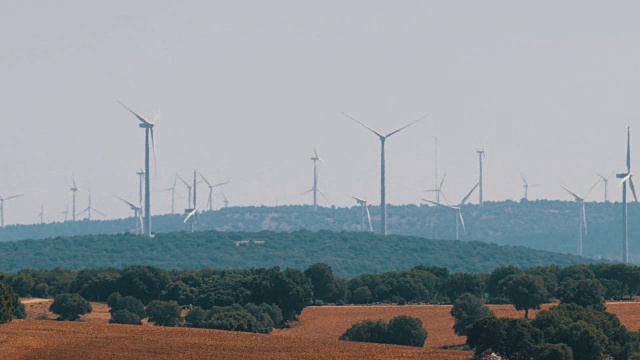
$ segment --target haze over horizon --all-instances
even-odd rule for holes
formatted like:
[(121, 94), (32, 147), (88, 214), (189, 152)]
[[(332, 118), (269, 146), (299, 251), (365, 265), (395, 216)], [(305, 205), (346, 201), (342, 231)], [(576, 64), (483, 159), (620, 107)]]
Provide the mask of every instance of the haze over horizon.
[[(636, 19), (640, 4), (626, 0), (614, 4), (589, 1), (518, 3), (499, 0), (479, 3), (406, 1), (398, 3), (367, 1), (309, 3), (292, 1), (187, 2), (153, 1), (94, 3), (62, 1), (53, 3), (12, 2), (0, 4), (0, 76), (0, 117), (4, 126), (0, 150), (0, 196), (26, 195), (5, 204), (5, 224), (36, 223), (41, 204), (45, 207), (46, 221), (61, 221), (66, 204), (71, 205), (71, 174), (83, 191), (78, 193), (78, 212), (86, 207), (87, 188), (92, 188), (93, 206), (111, 218), (131, 216), (131, 211), (111, 194), (134, 200), (138, 198), (138, 170), (143, 166), (144, 134), (133, 117), (116, 102), (120, 101), (149, 119), (161, 112), (156, 128), (157, 180), (152, 169), (152, 215), (170, 212), (170, 193), (158, 191), (171, 186), (176, 172), (188, 180), (195, 168), (213, 182), (232, 180), (224, 189), (231, 206), (311, 204), (311, 195), (300, 195), (312, 186), (312, 155), (315, 147), (321, 158), (319, 187), (330, 199), (319, 198), (321, 206), (356, 206), (346, 194), (366, 197), (371, 204), (379, 204), (380, 144), (374, 135), (339, 113), (344, 112), (385, 134), (428, 113), (427, 118), (387, 140), (387, 201), (392, 204), (420, 203), (434, 185), (434, 137), (439, 137), (439, 175), (448, 172), (443, 191), (451, 202), (458, 202), (478, 180), (478, 149), (486, 149), (484, 201), (518, 200), (524, 195), (520, 172), (536, 187), (529, 190), (529, 199), (573, 200), (559, 185), (581, 194), (597, 181), (596, 172), (606, 175), (625, 170), (626, 126), (631, 126), (632, 171), (640, 168), (640, 115), (639, 24)], [(176, 210), (186, 206), (186, 188), (177, 183)], [(620, 190), (613, 178), (609, 185), (609, 199), (620, 202)], [(203, 184), (198, 188), (199, 208), (205, 208), (207, 190)], [(602, 185), (593, 190), (588, 201), (602, 201)], [(215, 208), (223, 206), (219, 191), (214, 193)], [(469, 200), (477, 204), (477, 193)]]

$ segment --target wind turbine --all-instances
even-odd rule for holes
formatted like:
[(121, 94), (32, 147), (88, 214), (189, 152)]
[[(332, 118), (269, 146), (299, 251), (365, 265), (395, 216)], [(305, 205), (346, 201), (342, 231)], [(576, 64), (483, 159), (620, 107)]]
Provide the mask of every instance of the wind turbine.
[(318, 161), (323, 162), (319, 157), (317, 153), (316, 149), (314, 149), (314, 156), (310, 158), (313, 162), (314, 167), (313, 176), (313, 186), (311, 190), (312, 192), (313, 190), (313, 211), (317, 211), (317, 204), (318, 180), (317, 163)]
[(209, 188), (208, 203), (207, 205), (209, 209), (209, 211), (213, 211), (212, 193), (214, 188), (217, 187), (224, 185), (229, 183), (231, 181), (227, 181), (215, 184), (211, 184), (204, 176), (202, 173), (199, 173), (201, 177), (208, 186)]
[(142, 229), (143, 223), (142, 214), (142, 210), (141, 206), (137, 206), (130, 202), (117, 195), (112, 195), (125, 203), (125, 204), (129, 205), (130, 209), (134, 211), (134, 218), (136, 225), (135, 229), (136, 233), (136, 235), (140, 235)]
[(436, 188), (434, 189), (429, 189), (424, 191), (429, 192), (434, 192), (436, 195), (436, 202), (437, 204), (441, 204), (441, 199), (440, 201), (441, 196), (446, 199), (443, 192), (442, 191), (443, 184), (446, 177), (446, 172), (445, 172), (440, 182), (436, 182)]
[(342, 113), (344, 116), (349, 118), (362, 126), (366, 128), (378, 136), (381, 143), (381, 206), (381, 231), (382, 235), (387, 235), (386, 208), (386, 193), (385, 164), (385, 143), (388, 138), (402, 130), (412, 125), (426, 117), (426, 115), (408, 124), (389, 133), (385, 135), (382, 134), (352, 117), (344, 113)]
[(24, 195), (13, 195), (5, 198), (1, 197), (0, 198), (0, 228), (4, 227), (4, 202), (15, 198), (21, 197)]
[(349, 196), (354, 199), (361, 208), (361, 231), (365, 231), (365, 218), (368, 222), (368, 230), (369, 232), (373, 232), (371, 217), (369, 210), (367, 201), (353, 196)]
[(228, 206), (228, 200), (225, 195), (224, 192), (221, 192), (221, 194), (224, 200), (223, 199), (224, 204), (224, 208), (227, 208)]
[(41, 206), (40, 210), (38, 214), (40, 221), (41, 226), (43, 223), (44, 225), (44, 205), (41, 205)]
[[(140, 122), (138, 127), (145, 129), (145, 167), (144, 172), (148, 175), (150, 172), (150, 141), (153, 148), (154, 158), (154, 168), (158, 169), (155, 165), (155, 159), (154, 122), (150, 122), (143, 117), (139, 115), (125, 105), (120, 103), (123, 107), (134, 115)], [(145, 176), (145, 192), (144, 215), (143, 230), (146, 237), (151, 237), (150, 192), (150, 176)], [(157, 120), (157, 117), (153, 120)]]
[(162, 191), (171, 191), (171, 214), (173, 214), (175, 213), (174, 209), (175, 199), (175, 194), (177, 178), (175, 176), (173, 186), (165, 189)]
[(529, 187), (536, 187), (540, 185), (534, 184), (529, 185), (522, 173), (520, 173), (522, 181), (523, 181), (524, 192), (524, 196), (523, 198), (524, 200), (528, 200), (528, 191)]
[(142, 204), (143, 194), (143, 184), (145, 176), (145, 174), (144, 170), (140, 169), (136, 174), (138, 175), (139, 179), (139, 203)]
[[(185, 209), (185, 213), (187, 213), (187, 215), (184, 220), (184, 223), (188, 223), (186, 222), (193, 217), (198, 215), (197, 205), (196, 198), (196, 171), (194, 170), (193, 191), (193, 208), (191, 208)], [(194, 230), (194, 220), (192, 220), (191, 223), (191, 232), (195, 231)]]
[(585, 204), (585, 200), (594, 188), (599, 182), (596, 182), (587, 192), (585, 196), (583, 197), (580, 196), (563, 186), (560, 186), (573, 197), (579, 206), (579, 235), (578, 250), (577, 254), (582, 257), (583, 253), (583, 236), (587, 234), (587, 224)]
[(106, 217), (106, 215), (98, 210), (92, 207), (91, 194), (91, 189), (89, 189), (88, 192), (88, 207), (79, 213), (77, 214), (82, 214), (86, 212), (87, 214), (87, 219), (90, 220), (91, 220), (91, 212), (93, 211), (104, 217)]
[(476, 152), (478, 153), (479, 159), (479, 205), (483, 207), (483, 160), (485, 157), (485, 153), (484, 149), (482, 150), (477, 150)]
[(74, 176), (72, 176), (72, 182), (73, 186), (69, 190), (72, 191), (72, 221), (76, 222), (76, 194), (79, 190), (80, 191), (76, 184)]
[(630, 157), (630, 129), (628, 126), (627, 141), (626, 163), (627, 171), (628, 172), (616, 174), (617, 178), (621, 179), (621, 183), (623, 187), (622, 193), (623, 209), (623, 248), (622, 261), (628, 265), (629, 259), (628, 225), (627, 198), (627, 182), (636, 202), (638, 201), (632, 179), (632, 175), (630, 169), (631, 164)]
[(181, 180), (183, 184), (187, 187), (188, 191), (188, 203), (187, 208), (191, 208), (192, 204), (192, 198), (191, 200), (192, 190), (192, 186), (181, 177), (180, 175), (176, 174), (176, 177), (180, 180)]
[(65, 223), (68, 219), (69, 209), (69, 205), (67, 204), (64, 211), (61, 212), (61, 214), (64, 214), (64, 221)]
[(605, 203), (608, 202), (608, 182), (610, 178), (614, 173), (613, 171), (609, 176), (605, 177), (603, 175), (596, 173), (597, 176), (600, 177), (604, 185), (604, 201)]
[(461, 224), (464, 233), (466, 236), (466, 228), (461, 210), (461, 208), (466, 202), (475, 190), (479, 185), (477, 182), (475, 185), (463, 199), (458, 204), (454, 206), (439, 204), (433, 201), (425, 199), (421, 199), (424, 201), (433, 204), (437, 206), (448, 208), (454, 210), (456, 213), (456, 223), (455, 227), (456, 233), (456, 240), (459, 240), (459, 228)]

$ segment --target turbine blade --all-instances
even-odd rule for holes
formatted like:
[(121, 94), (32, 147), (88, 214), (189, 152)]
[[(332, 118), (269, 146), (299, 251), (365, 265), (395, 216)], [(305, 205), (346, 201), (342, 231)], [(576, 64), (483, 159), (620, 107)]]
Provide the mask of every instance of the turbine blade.
[(463, 229), (463, 233), (465, 234), (466, 237), (466, 228), (462, 214), (460, 209), (458, 209), (458, 216)]
[(24, 195), (20, 194), (18, 195), (13, 195), (8, 197), (3, 200), (6, 201), (7, 201), (14, 198), (22, 197)]
[(587, 222), (586, 213), (585, 204), (583, 200), (582, 205), (582, 220), (585, 233), (585, 236), (587, 233)]
[(212, 186), (209, 182), (204, 176), (202, 173), (198, 171), (198, 173), (200, 176), (208, 186)]
[(228, 184), (229, 182), (230, 184), (230, 181), (226, 181), (224, 182), (218, 183), (213, 185), (213, 187), (217, 187)]
[(352, 117), (342, 112), (341, 114), (351, 119), (364, 127), (368, 129), (377, 135), (381, 138), (384, 138), (384, 136), (370, 127), (366, 125)]
[(330, 201), (328, 197), (321, 191), (318, 189), (317, 191), (325, 200)]
[(176, 177), (183, 182), (185, 186), (190, 187), (192, 186), (186, 182), (180, 175), (176, 173)]
[(458, 206), (462, 206), (469, 198), (475, 190), (479, 185), (479, 181), (462, 200), (458, 205)]
[(442, 179), (440, 183), (439, 189), (436, 190), (442, 191), (441, 190), (443, 186), (443, 184), (447, 174), (446, 170), (443, 175)]
[(631, 157), (630, 150), (630, 128), (628, 127), (627, 146), (626, 162), (627, 168), (627, 172), (630, 172), (630, 164), (631, 166), (630, 159), (630, 155)]
[(634, 197), (636, 203), (637, 201), (638, 203), (638, 198), (637, 198), (634, 185), (631, 177), (629, 175), (629, 182), (630, 188)]
[(197, 209), (193, 209), (187, 216), (184, 220), (183, 223), (185, 223), (192, 217), (197, 213)]
[(93, 211), (104, 217), (106, 217), (106, 215), (98, 210), (94, 208), (92, 208)]
[(597, 185), (601, 182), (599, 180), (591, 186), (585, 195), (583, 199), (586, 199)]
[(149, 125), (153, 125), (143, 117), (134, 112), (134, 111), (122, 103), (123, 102), (118, 101), (118, 103), (131, 113), (142, 122)]
[(430, 115), (424, 115), (416, 120), (396, 130), (386, 135), (387, 138), (410, 126), (429, 116)]
[(522, 173), (520, 173), (521, 177), (522, 181), (523, 180), (525, 186), (526, 184), (528, 187), (528, 184)]
[(157, 162), (155, 148), (154, 131), (154, 127), (152, 127), (151, 126), (150, 131), (152, 146), (153, 153), (154, 169), (155, 177), (157, 180)]
[(137, 206), (121, 197), (115, 194), (112, 195), (122, 201), (128, 205), (132, 208), (137, 208)]
[(371, 215), (369, 211), (368, 204), (365, 203), (365, 207), (367, 215), (368, 220), (369, 230), (371, 232), (373, 232), (371, 217)]
[(579, 201), (583, 199), (576, 194), (572, 192), (563, 186), (561, 184), (561, 188), (563, 188), (563, 189), (574, 197), (576, 201)]

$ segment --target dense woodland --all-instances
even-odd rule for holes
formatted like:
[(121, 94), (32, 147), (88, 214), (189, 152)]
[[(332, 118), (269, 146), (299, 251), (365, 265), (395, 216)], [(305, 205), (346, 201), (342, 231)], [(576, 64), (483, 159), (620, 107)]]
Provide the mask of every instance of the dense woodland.
[(161, 233), (152, 238), (130, 234), (63, 237), (41, 240), (28, 240), (0, 243), (0, 271), (13, 272), (25, 269), (48, 269), (59, 268), (73, 270), (95, 267), (122, 267), (134, 264), (150, 265), (169, 270), (184, 270), (208, 268), (225, 269), (242, 269), (277, 266), (302, 270), (314, 263), (321, 262), (329, 264), (338, 276), (351, 277), (364, 273), (378, 273), (409, 268), (418, 265), (446, 267), (452, 271), (479, 272), (489, 272), (498, 266), (511, 264), (525, 268), (553, 264), (561, 266), (587, 262), (585, 258), (520, 247), (502, 246), (479, 242), (432, 240), (417, 237), (392, 235), (387, 237), (363, 232), (300, 231), (291, 232), (225, 232), (213, 231)]
[[(465, 205), (462, 209), (467, 227), (467, 235), (461, 233), (460, 240), (472, 240), (507, 245), (523, 246), (562, 253), (576, 254), (578, 247), (578, 204), (572, 201), (542, 201), (522, 201), (486, 202), (483, 208), (476, 205)], [(360, 231), (361, 220), (359, 208), (320, 208), (316, 214), (309, 206), (281, 206), (277, 207), (232, 207), (210, 212), (202, 212), (195, 226), (196, 230), (209, 230), (255, 232), (264, 230), (289, 232), (304, 229), (311, 230)], [(388, 227), (391, 234), (418, 236), (433, 239), (455, 239), (455, 216), (449, 209), (426, 206), (405, 205), (388, 207)], [(588, 227), (584, 240), (584, 256), (596, 259), (602, 258), (620, 260), (622, 252), (621, 236), (622, 230), (621, 204), (617, 203), (586, 203)], [(134, 231), (134, 218), (117, 220), (83, 221), (37, 225), (13, 225), (0, 229), (0, 241), (12, 241), (24, 239), (39, 239), (65, 236), (126, 233)], [(638, 204), (629, 204), (630, 257), (632, 262), (640, 262), (640, 222), (631, 220), (640, 217)], [(183, 215), (161, 215), (153, 217), (153, 231), (160, 233), (190, 230), (190, 226), (183, 224)], [(375, 232), (379, 227), (379, 207), (370, 206)]]

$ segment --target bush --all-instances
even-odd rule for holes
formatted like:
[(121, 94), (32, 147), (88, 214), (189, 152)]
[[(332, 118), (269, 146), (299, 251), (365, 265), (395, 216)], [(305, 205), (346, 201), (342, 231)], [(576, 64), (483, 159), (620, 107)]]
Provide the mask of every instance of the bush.
[(572, 349), (565, 344), (546, 344), (546, 343), (538, 346), (536, 350), (535, 360), (574, 360)]
[(18, 294), (15, 293), (10, 286), (5, 283), (4, 281), (0, 280), (0, 324), (6, 323), (10, 321), (14, 316), (14, 314), (21, 304), (19, 300)]
[(199, 306), (195, 306), (185, 317), (185, 323), (187, 327), (200, 328), (205, 328), (207, 319), (209, 316), (209, 311), (205, 310)]
[(116, 312), (120, 310), (126, 310), (131, 313), (135, 314), (140, 320), (146, 317), (144, 306), (142, 302), (134, 297), (128, 296), (123, 297), (118, 293), (113, 293), (108, 297), (107, 302), (110, 308), (110, 312), (112, 315)]
[(138, 325), (142, 325), (141, 319), (138, 315), (125, 309), (121, 309), (111, 313), (111, 318), (109, 323), (119, 324)]
[(388, 324), (382, 321), (376, 321), (368, 320), (355, 324), (339, 337), (340, 340), (380, 343), (423, 347), (427, 338), (427, 332), (422, 326), (422, 321), (417, 318), (402, 315), (392, 318)]
[(454, 324), (453, 328), (456, 335), (465, 336), (467, 335), (466, 331), (468, 327), (472, 325), (481, 319), (488, 317), (495, 317), (492, 311), (487, 308), (483, 303), (481, 298), (469, 293), (465, 293), (456, 300), (450, 312), (454, 320)]
[(49, 309), (52, 312), (59, 315), (59, 320), (65, 320), (74, 321), (79, 319), (80, 315), (88, 314), (92, 312), (92, 308), (89, 302), (84, 299), (83, 297), (78, 294), (62, 294), (55, 297), (54, 300)]
[(150, 321), (154, 323), (158, 326), (167, 326), (171, 327), (176, 326), (181, 322), (181, 311), (180, 307), (176, 301), (164, 301), (154, 300), (149, 303), (146, 312)]
[(22, 302), (18, 302), (18, 306), (16, 308), (13, 313), (13, 317), (17, 319), (26, 319), (27, 317), (26, 309), (23, 303)]

